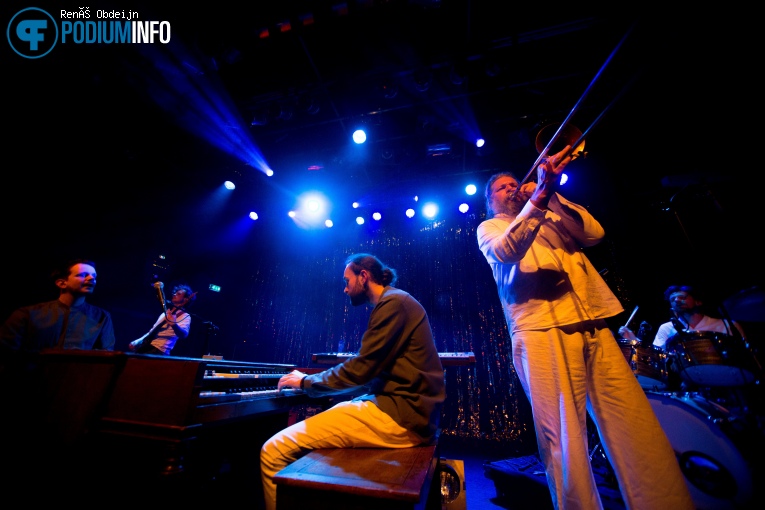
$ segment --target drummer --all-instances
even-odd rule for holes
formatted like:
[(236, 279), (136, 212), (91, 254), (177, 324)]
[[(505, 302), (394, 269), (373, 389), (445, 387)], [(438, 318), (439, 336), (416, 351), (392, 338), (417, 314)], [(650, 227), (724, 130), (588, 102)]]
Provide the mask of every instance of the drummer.
[[(672, 285), (665, 290), (664, 297), (669, 303), (672, 316), (671, 320), (660, 325), (653, 340), (653, 346), (660, 349), (665, 349), (666, 342), (680, 331), (691, 332), (704, 331), (720, 333), (730, 336), (739, 336), (745, 340), (744, 330), (737, 322), (709, 316), (704, 313), (702, 295), (698, 288), (688, 285)], [(635, 342), (642, 342), (627, 326), (621, 326), (618, 332), (622, 338)], [(736, 327), (737, 333), (733, 332), (732, 327)]]
[[(690, 285), (672, 285), (665, 290), (664, 297), (670, 306), (671, 320), (660, 325), (652, 342), (653, 347), (662, 351), (667, 351), (666, 343), (680, 332), (688, 333), (695, 332), (710, 332), (723, 334), (733, 338), (739, 336), (746, 343), (744, 332), (742, 328), (737, 322), (709, 316), (704, 313), (702, 294), (698, 288)], [(666, 364), (664, 372), (664, 381), (668, 390), (672, 391), (696, 389), (690, 383), (681, 376), (679, 361), (669, 352), (666, 357)], [(630, 341), (644, 343), (647, 339), (640, 340), (627, 326), (622, 326), (618, 331), (621, 337)]]

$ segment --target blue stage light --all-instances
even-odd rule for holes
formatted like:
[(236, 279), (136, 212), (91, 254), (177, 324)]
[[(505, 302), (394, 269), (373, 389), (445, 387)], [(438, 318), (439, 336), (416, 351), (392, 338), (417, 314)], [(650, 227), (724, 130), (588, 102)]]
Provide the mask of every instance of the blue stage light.
[(366, 141), (367, 137), (366, 133), (363, 130), (359, 129), (355, 131), (354, 132), (352, 136), (354, 141), (354, 142), (358, 144), (362, 144)]

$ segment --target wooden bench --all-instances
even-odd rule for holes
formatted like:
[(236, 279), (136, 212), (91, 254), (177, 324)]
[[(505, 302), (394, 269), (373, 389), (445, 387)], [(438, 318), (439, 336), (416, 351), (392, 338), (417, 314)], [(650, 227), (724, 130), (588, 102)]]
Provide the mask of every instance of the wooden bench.
[(411, 510), (440, 509), (440, 481), (435, 475), (439, 461), (437, 445), (397, 449), (389, 448), (354, 448), (313, 450), (276, 474), (274, 480), (277, 486), (277, 510), (284, 510), (308, 508), (334, 510)]

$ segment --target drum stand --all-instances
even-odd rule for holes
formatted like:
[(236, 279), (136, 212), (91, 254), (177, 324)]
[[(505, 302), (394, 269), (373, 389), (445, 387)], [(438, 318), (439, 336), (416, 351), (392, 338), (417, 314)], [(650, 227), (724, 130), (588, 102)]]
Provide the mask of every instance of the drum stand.
[(587, 417), (588, 431), (589, 432), (588, 443), (593, 446), (589, 448), (589, 459), (593, 471), (600, 471), (604, 479), (610, 484), (612, 484), (618, 488), (618, 483), (613, 469), (608, 459), (602, 446), (598, 432), (588, 413)]

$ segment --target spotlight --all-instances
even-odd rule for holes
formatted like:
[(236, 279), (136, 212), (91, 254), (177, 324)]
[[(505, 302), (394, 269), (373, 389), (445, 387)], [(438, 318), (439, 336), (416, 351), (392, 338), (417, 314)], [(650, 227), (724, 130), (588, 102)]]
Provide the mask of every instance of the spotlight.
[(427, 146), (427, 152), (428, 156), (441, 156), (450, 154), (451, 148), (451, 143), (440, 143)]
[(564, 185), (567, 182), (568, 178), (567, 174), (563, 173), (561, 175), (560, 181), (560, 185)]
[(361, 129), (355, 130), (352, 136), (353, 137), (353, 141), (357, 144), (362, 144), (366, 141), (367, 137), (366, 133)]
[(297, 103), (298, 107), (301, 111), (305, 112), (311, 115), (316, 115), (321, 111), (321, 107), (319, 101), (312, 93), (306, 93), (298, 97)]
[(477, 188), (474, 184), (470, 184), (466, 186), (465, 191), (467, 194), (472, 196), (473, 195), (477, 192)]
[(465, 203), (461, 203), (463, 204), (460, 204), (459, 208), (458, 208), (460, 212), (465, 213), (469, 210), (469, 205)]
[(485, 66), (485, 74), (489, 77), (493, 78), (498, 76), (502, 72), (502, 68), (497, 62), (493, 61), (488, 61)]
[(299, 17), (300, 20), (303, 26), (313, 25), (314, 21), (314, 17), (312, 13), (307, 13), (300, 16)]
[(415, 214), (415, 213), (414, 209), (410, 208), (408, 208), (405, 213), (408, 218), (412, 218)]
[(484, 146), (485, 142), (486, 141), (482, 138), (478, 138), (475, 143), (477, 148), (480, 148)]
[(363, 217), (360, 216), (356, 218), (356, 223), (359, 225), (363, 225), (364, 223), (365, 222)]
[(257, 220), (258, 219), (258, 215), (255, 211), (249, 213), (249, 218), (253, 220)]
[(452, 84), (459, 86), (463, 84), (467, 79), (467, 75), (465, 67), (465, 63), (461, 62), (452, 64), (449, 73), (449, 78)]
[(284, 100), (278, 107), (278, 111), (277, 118), (281, 120), (287, 121), (292, 119), (294, 115), (295, 105), (290, 101)]
[(348, 15), (349, 11), (348, 5), (346, 2), (342, 2), (331, 6), (331, 8), (334, 14), (340, 16)]
[(319, 211), (320, 207), (320, 203), (318, 199), (312, 198), (314, 199), (309, 199), (306, 204), (306, 206), (307, 210), (313, 213)]
[(416, 72), (414, 76), (415, 86), (418, 91), (423, 92), (427, 92), (431, 86), (433, 77), (431, 71), (428, 69), (421, 69)]
[(224, 182), (224, 184), (225, 188), (229, 190), (234, 190), (236, 186), (235, 185), (232, 181), (228, 181), (228, 180)]
[(316, 115), (317, 114), (321, 111), (321, 107), (315, 99), (307, 108), (306, 110), (308, 114), (312, 115)]
[(312, 228), (324, 225), (331, 211), (331, 203), (320, 191), (307, 191), (297, 197), (298, 206), (293, 210), (295, 214), (292, 218), (297, 220), (302, 228)]
[(360, 206), (359, 202), (353, 202), (352, 207), (355, 209), (359, 207)]
[(423, 206), (423, 213), (426, 217), (431, 219), (435, 217), (438, 212), (438, 208), (436, 204), (432, 203), (428, 203)]
[(390, 81), (382, 83), (380, 87), (382, 94), (385, 99), (392, 99), (396, 98), (399, 90), (399, 86), (397, 83)]
[(268, 124), (269, 118), (267, 109), (263, 108), (259, 108), (253, 115), (253, 118), (251, 122), (251, 126), (263, 126)]
[(332, 220), (328, 219), (325, 221), (325, 225), (328, 229), (329, 228), (333, 227), (334, 224), (333, 224)]

